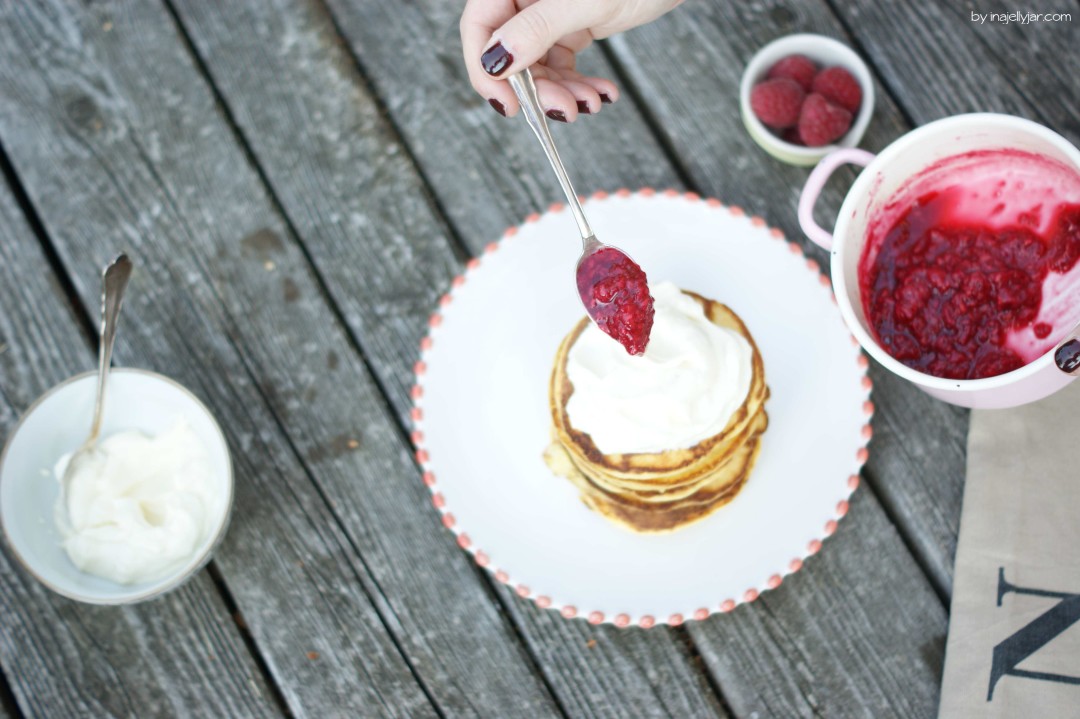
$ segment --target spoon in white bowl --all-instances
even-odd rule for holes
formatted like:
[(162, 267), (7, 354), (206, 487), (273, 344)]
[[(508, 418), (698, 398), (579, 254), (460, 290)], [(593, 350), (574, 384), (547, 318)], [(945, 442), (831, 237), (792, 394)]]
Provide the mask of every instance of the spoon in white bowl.
[(587, 312), (601, 330), (619, 342), (632, 355), (643, 354), (648, 342), (654, 317), (653, 299), (649, 293), (646, 276), (639, 266), (622, 250), (600, 242), (592, 231), (551, 136), (530, 69), (519, 72), (508, 79), (520, 103), (524, 116), (540, 143), (558, 179), (581, 235), (583, 250), (577, 265), (576, 282), (581, 300)]
[(99, 454), (98, 441), (101, 430), (106, 387), (118, 320), (123, 298), (133, 267), (131, 260), (125, 254), (121, 254), (104, 268), (102, 275), (102, 297), (101, 320), (99, 335), (99, 365), (95, 407), (90, 432), (87, 438), (69, 460), (61, 479), (61, 500), (65, 507), (72, 478), (83, 468), (97, 459)]

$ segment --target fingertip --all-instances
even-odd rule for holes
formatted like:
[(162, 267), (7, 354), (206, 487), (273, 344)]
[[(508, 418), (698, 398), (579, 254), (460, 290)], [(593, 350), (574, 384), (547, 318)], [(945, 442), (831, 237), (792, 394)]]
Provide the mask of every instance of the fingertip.
[(602, 105), (602, 100), (594, 87), (587, 83), (577, 79), (569, 79), (564, 76), (559, 82), (562, 88), (572, 94), (578, 114), (594, 114), (600, 112)]
[(560, 84), (550, 79), (536, 80), (537, 90), (541, 105), (549, 119), (562, 123), (572, 123), (578, 118), (577, 100), (571, 92)]
[(505, 111), (505, 117), (512, 118), (518, 114), (520, 110), (520, 106), (515, 97), (513, 100), (504, 103)]
[[(518, 113), (519, 107), (516, 97), (512, 92), (501, 92), (505, 87), (499, 87), (497, 92), (487, 92), (485, 96), (488, 104), (496, 113), (504, 117), (513, 117)], [(497, 83), (501, 86), (506, 85), (503, 83)]]
[(473, 89), (486, 105), (490, 106), (491, 110), (507, 117), (512, 117), (517, 111), (517, 98), (507, 82), (489, 78), (481, 72), (476, 72), (469, 78)]
[(582, 77), (581, 80), (588, 84), (598, 93), (603, 104), (612, 104), (620, 99), (620, 93), (618, 87), (611, 81), (603, 78), (591, 77)]

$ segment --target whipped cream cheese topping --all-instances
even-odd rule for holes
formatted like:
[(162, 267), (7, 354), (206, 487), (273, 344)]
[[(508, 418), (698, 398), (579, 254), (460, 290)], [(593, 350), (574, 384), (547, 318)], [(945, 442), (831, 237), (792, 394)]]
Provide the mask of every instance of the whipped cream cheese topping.
[[(179, 569), (191, 559), (209, 534), (212, 519), (220, 513), (223, 497), (214, 487), (206, 453), (198, 437), (186, 422), (180, 419), (171, 429), (154, 438), (135, 431), (112, 435), (102, 442), (99, 451), (76, 471), (70, 482), (66, 504), (57, 508), (57, 523), (63, 537), (63, 546), (74, 564), (83, 571), (123, 584), (149, 582)], [(55, 467), (56, 478), (61, 479), (71, 455), (65, 455)]]
[(723, 430), (733, 414), (746, 399), (752, 380), (752, 347), (737, 331), (717, 326), (708, 320), (701, 305), (669, 281), (649, 287), (655, 302), (655, 318), (648, 346), (643, 355), (632, 356), (591, 322), (571, 348), (567, 358), (567, 373), (574, 389), (566, 408), (572, 428), (590, 435), (597, 448), (605, 454), (657, 452), (691, 447)]

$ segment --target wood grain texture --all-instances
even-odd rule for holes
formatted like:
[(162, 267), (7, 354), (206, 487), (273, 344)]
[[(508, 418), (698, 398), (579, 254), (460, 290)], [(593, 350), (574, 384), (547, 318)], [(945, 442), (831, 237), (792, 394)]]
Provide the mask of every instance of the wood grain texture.
[[(386, 360), (415, 352), (437, 300), (461, 265), (454, 251), (453, 239), (409, 157), (380, 112), (326, 15), (314, 3), (278, 2), (176, 3), (177, 15), (284, 210), (385, 389), (396, 405), (411, 403), (412, 372)], [(238, 38), (235, 27), (250, 27), (251, 31)]]
[[(527, 129), (490, 113), (466, 114), (475, 103), (459, 61), (455, 30), (457, 8), (434, 2), (409, 4), (388, 14), (380, 4), (328, 0), (335, 19), (414, 155), (456, 231), (475, 252), (501, 228), (558, 198), (554, 181), (541, 186), (542, 195), (523, 208), (517, 188), (551, 173)], [(615, 45), (617, 59), (627, 71), (698, 188), (762, 214), (797, 238), (793, 209), (806, 172), (768, 160), (743, 132), (734, 99), (740, 69), (756, 46), (792, 27), (827, 22), (837, 31), (824, 6), (798, 8), (807, 15), (824, 14), (825, 20), (810, 20), (785, 6), (691, 3), (659, 23), (633, 31)], [(791, 656), (765, 630), (737, 646), (711, 644), (714, 652), (736, 652), (771, 665), (773, 674), (781, 677), (801, 661), (818, 677), (845, 683), (850, 693), (882, 672), (893, 673), (894, 687), (910, 680), (913, 702), (924, 707), (936, 702), (938, 666), (928, 651), (908, 658), (911, 664), (894, 662), (885, 637), (894, 633), (857, 620), (859, 602), (888, 604), (890, 596), (909, 589), (902, 581), (855, 569), (877, 559), (862, 555), (854, 542), (829, 550), (851, 554), (842, 561), (817, 564), (821, 583), (862, 586), (862, 575), (882, 578), (862, 589), (863, 594), (839, 599), (852, 605), (830, 607), (847, 631), (864, 633), (859, 663), (841, 666), (828, 648), (808, 646), (806, 658)], [(623, 101), (599, 115), (557, 130), (581, 193), (626, 185), (677, 185), (679, 175), (634, 108)], [(927, 583), (911, 588), (908, 601), (917, 609), (900, 617), (910, 646), (943, 645), (943, 606)], [(888, 561), (897, 576), (918, 576), (916, 565), (882, 511), (869, 511), (844, 520), (854, 533), (886, 537)], [(808, 608), (790, 602), (783, 620), (771, 617), (763, 605), (745, 609), (774, 632), (781, 621), (804, 628), (824, 621)], [(903, 130), (903, 123), (885, 98), (868, 142), (878, 148)], [(935, 537), (920, 529), (918, 508), (901, 518), (922, 541), (918, 546), (945, 571), (952, 551), (943, 552)], [(912, 387), (899, 385), (897, 401), (884, 396), (882, 404), (928, 408), (936, 403)], [(920, 508), (955, 498), (953, 518), (959, 514), (959, 487), (951, 487), (909, 501)], [(925, 449), (919, 436), (904, 435), (905, 446), (891, 448), (875, 440), (874, 453), (900, 455)], [(843, 193), (838, 178), (826, 195), (825, 208), (835, 213)], [(594, 54), (581, 62), (594, 74), (611, 73), (603, 58)], [(552, 630), (535, 624), (511, 603), (530, 637)], [(882, 485), (898, 502), (907, 501), (908, 486)], [(709, 647), (710, 635), (695, 631), (694, 637), (703, 655)], [(505, 150), (503, 162), (493, 161), (490, 136)], [(838, 716), (858, 716), (859, 707), (837, 708)], [(794, 693), (786, 705), (810, 711)], [(498, 192), (476, 199), (476, 188), (498, 188)], [(402, 63), (398, 48), (410, 46), (409, 63)], [(772, 683), (766, 671), (748, 679)], [(715, 675), (722, 686), (730, 686), (732, 676)], [(720, 624), (730, 619), (718, 616), (704, 624)], [(429, 42), (409, 44), (413, 37), (423, 37)], [(870, 493), (862, 502), (877, 504)]]
[[(785, 165), (765, 154), (742, 128), (737, 99), (742, 70), (755, 51), (772, 39), (794, 32), (813, 32), (846, 39), (839, 23), (823, 3), (796, 5), (772, 0), (754, 5), (708, 2), (688, 5), (652, 24), (610, 42), (630, 80), (648, 97), (672, 148), (702, 191), (761, 214), (826, 267), (826, 255), (804, 237), (797, 223), (795, 208), (808, 170)], [(961, 501), (968, 413), (935, 401), (911, 385), (894, 378), (874, 363), (870, 373), (874, 381), (875, 429), (886, 428), (873, 439), (866, 476), (940, 593), (949, 593)], [(862, 146), (877, 151), (907, 130), (900, 112), (879, 85), (875, 112)], [(827, 184), (819, 203), (818, 222), (830, 228), (854, 174), (842, 170)]]
[[(0, 665), (22, 712), (28, 716), (100, 717), (105, 716), (280, 716), (280, 711), (238, 628), (212, 581), (204, 571), (180, 589), (152, 602), (123, 608), (87, 606), (50, 593), (17, 563), (6, 543), (0, 553)], [(21, 413), (44, 391), (68, 377), (94, 367), (96, 354), (89, 346), (66, 295), (6, 184), (0, 181), (0, 435), (7, 439)], [(7, 716), (1, 700), (0, 716)]]
[[(1073, 0), (1049, 0), (1038, 7), (982, 8), (940, 0), (924, 4), (908, 0), (886, 3), (852, 0), (837, 4), (837, 9), (861, 44), (874, 56), (880, 75), (917, 125), (950, 115), (967, 112), (988, 111), (1015, 114), (1043, 122), (1075, 143), (1080, 142), (1080, 99), (1076, 91), (1077, 43), (1080, 6)], [(1009, 12), (1071, 13), (1072, 21), (1004, 24), (999, 22), (978, 23), (971, 20), (971, 13)]]
[[(284, 209), (303, 240), (306, 249), (400, 417), (407, 418), (417, 343), (426, 330), (426, 319), (460, 265), (453, 252), (453, 237), (428, 196), (423, 181), (375, 104), (348, 54), (339, 44), (330, 20), (317, 8), (291, 3), (235, 3), (226, 5), (176, 4), (177, 12)], [(681, 643), (666, 630), (655, 630), (646, 637), (566, 622), (525, 603), (499, 587), (503, 602), (509, 604), (544, 677), (558, 696), (560, 706), (573, 716), (720, 715), (721, 711), (700, 670), (693, 665)], [(453, 551), (455, 561), (440, 560), (460, 572), (459, 552), (441, 532), (438, 555)], [(413, 514), (431, 526), (414, 530), (429, 536), (437, 521), (425, 512)], [(504, 666), (492, 671), (491, 681), (516, 681)], [(468, 637), (456, 637), (463, 657), (482, 648), (467, 649)], [(254, 31), (240, 40), (228, 28), (251, 27)], [(343, 495), (342, 506), (365, 500)], [(482, 633), (480, 641), (506, 641)], [(488, 695), (507, 697), (506, 690)]]
[(848, 517), (841, 521), (836, 535), (826, 540), (820, 554), (807, 560), (803, 570), (786, 578), (780, 588), (763, 594), (755, 603), (737, 608), (730, 617), (688, 625), (688, 631), (716, 676), (735, 715), (747, 717), (932, 717), (936, 715), (947, 625), (946, 609), (936, 602), (926, 577), (914, 563), (894, 560), (900, 540), (869, 491), (860, 488), (853, 497)]
[(566, 620), (553, 611), (541, 609), (533, 603), (519, 598), (504, 585), (496, 588), (521, 626), (537, 658), (537, 664), (570, 716), (641, 717), (726, 717), (727, 713), (709, 683), (699, 659), (693, 653), (681, 631), (665, 627), (617, 629), (609, 625), (591, 626), (580, 620)]
[[(384, 3), (359, 0), (325, 0), (339, 28), (423, 172), (451, 224), (474, 253), (529, 214), (563, 201), (559, 186), (523, 118), (503, 119), (470, 87), (463, 62), (457, 27), (462, 4), (428, 0), (405, 3)], [(623, 186), (681, 187), (678, 175), (664, 159), (658, 142), (647, 129), (638, 107), (624, 99), (593, 116), (580, 117), (574, 124), (549, 123), (575, 186), (584, 194)], [(612, 77), (612, 68), (595, 48), (582, 55), (578, 69), (585, 74)], [(568, 218), (568, 242), (578, 241), (573, 224)]]
[[(234, 453), (236, 503), (230, 530), (216, 562), (265, 660), (294, 714), (301, 716), (356, 715), (419, 716), (436, 714), (427, 695), (385, 625), (395, 618), (366, 559), (359, 555), (302, 459), (321, 447), (325, 460), (314, 468), (357, 486), (388, 484), (415, 471), (390, 423), (383, 418), (361, 362), (325, 305), (298, 249), (230, 133), (167, 14), (159, 5), (134, 2), (98, 4), (84, 10), (55, 4), (9, 6), (0, 18), (5, 38), (0, 74), (0, 136), (87, 308), (97, 307), (97, 285), (87, 270), (126, 245), (136, 264), (116, 353), (117, 362), (157, 369), (187, 385), (216, 412)], [(336, 403), (351, 413), (326, 412), (340, 443), (318, 442), (327, 426), (313, 422), (315, 439), (287, 436), (276, 408), (290, 402), (308, 404), (320, 393), (322, 408)], [(339, 371), (331, 378), (323, 369), (330, 349), (340, 354)], [(288, 302), (281, 288), (288, 276), (304, 299)], [(399, 536), (379, 539), (399, 546), (415, 540)], [(411, 567), (396, 565), (391, 570), (409, 574)]]

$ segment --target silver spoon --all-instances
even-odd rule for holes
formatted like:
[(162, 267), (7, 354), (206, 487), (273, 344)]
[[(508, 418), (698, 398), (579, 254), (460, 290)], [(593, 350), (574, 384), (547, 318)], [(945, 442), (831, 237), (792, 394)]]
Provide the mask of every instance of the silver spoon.
[[(520, 103), (524, 117), (538, 139), (566, 197), (568, 205), (578, 226), (583, 245), (582, 253), (577, 264), (576, 277), (579, 294), (587, 312), (602, 330), (623, 344), (631, 354), (639, 354), (644, 351), (652, 325), (653, 301), (648, 292), (645, 275), (637, 264), (622, 250), (600, 242), (591, 229), (550, 133), (531, 72), (527, 69), (507, 78)], [(632, 286), (612, 293), (601, 291), (597, 300), (596, 287), (614, 273), (630, 277)], [(626, 315), (618, 310), (628, 304), (632, 306), (636, 316), (641, 317), (646, 326), (627, 326)]]
[(64, 471), (61, 482), (61, 499), (66, 502), (71, 481), (76, 473), (100, 453), (97, 442), (101, 431), (105, 395), (118, 319), (124, 294), (133, 268), (131, 260), (124, 254), (120, 254), (104, 268), (102, 275), (102, 299), (99, 352), (98, 380), (93, 419), (88, 437), (70, 459)]

